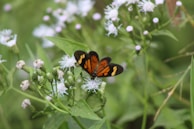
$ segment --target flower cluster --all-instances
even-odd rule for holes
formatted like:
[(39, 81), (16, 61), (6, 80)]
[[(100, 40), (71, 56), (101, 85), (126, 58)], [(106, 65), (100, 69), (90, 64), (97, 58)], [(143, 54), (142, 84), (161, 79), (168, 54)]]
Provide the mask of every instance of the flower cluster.
[[(131, 17), (129, 16), (133, 14), (134, 14), (135, 11), (136, 15), (137, 16), (133, 15), (134, 17), (138, 16), (139, 12), (141, 13), (142, 11), (146, 16), (146, 13), (150, 13), (154, 11), (155, 7), (156, 9), (157, 5), (159, 5), (164, 3), (164, 0), (156, 0), (155, 3), (154, 3), (149, 0), (114, 0), (112, 3), (105, 8), (105, 18), (106, 22), (105, 23), (105, 28), (108, 32), (108, 36), (112, 34), (115, 36), (119, 35), (118, 34), (118, 31), (122, 25), (121, 22), (124, 21), (124, 18), (120, 18), (119, 15), (120, 17), (119, 10), (120, 12), (121, 8), (125, 8), (127, 9), (129, 13), (121, 15), (126, 15), (126, 17)], [(128, 32), (134, 31), (133, 30), (134, 27), (131, 25), (127, 25), (126, 30)], [(130, 14), (130, 12), (134, 11), (133, 12), (132, 14)], [(128, 21), (129, 24), (132, 21)]]
[[(78, 21), (76, 19), (81, 17), (86, 17), (91, 9), (92, 9), (95, 2), (92, 0), (81, 0), (69, 1), (55, 0), (54, 3), (54, 5), (55, 3), (57, 8), (53, 9), (54, 8), (49, 7), (46, 9), (46, 13), (42, 18), (45, 23), (40, 25), (36, 28), (34, 29), (33, 34), (36, 37), (41, 39), (43, 44), (43, 47), (47, 48), (48, 47), (52, 47), (54, 44), (50, 41), (45, 38), (47, 36), (54, 36), (62, 32), (67, 26), (67, 24)], [(101, 17), (102, 16), (98, 13), (94, 13), (93, 18), (95, 20), (99, 20)], [(75, 25), (75, 29), (78, 30), (80, 30), (82, 26), (80, 23), (76, 23)]]
[(15, 45), (16, 44), (17, 36), (15, 33), (14, 35), (11, 29), (5, 29), (1, 31), (0, 32), (0, 44), (2, 44), (6, 46), (11, 47)]
[[(75, 67), (76, 61), (74, 57), (75, 56), (64, 55), (58, 63), (58, 66), (54, 67), (52, 72), (46, 72), (48, 71), (45, 67), (45, 63), (44, 61), (40, 59), (36, 59), (33, 63), (33, 67), (30, 67), (26, 65), (26, 64), (23, 60), (19, 60), (16, 64), (16, 67), (25, 71), (28, 73), (32, 73), (31, 78), (27, 80), (23, 80), (20, 85), (21, 90), (25, 92), (29, 91), (29, 89), (39, 94), (42, 98), (43, 99), (49, 101), (53, 100), (56, 98), (60, 99), (67, 98), (71, 97), (73, 91), (80, 88), (79, 87), (83, 89), (82, 92), (87, 93), (89, 93), (87, 91), (94, 93), (98, 91), (102, 94), (104, 93), (105, 85), (106, 85), (102, 80), (97, 78), (93, 79), (88, 78), (84, 79), (77, 75), (73, 75), (75, 74), (74, 72), (77, 67)], [(26, 99), (22, 102), (22, 106), (24, 109), (31, 105), (30, 99)], [(81, 86), (77, 87), (78, 83)]]

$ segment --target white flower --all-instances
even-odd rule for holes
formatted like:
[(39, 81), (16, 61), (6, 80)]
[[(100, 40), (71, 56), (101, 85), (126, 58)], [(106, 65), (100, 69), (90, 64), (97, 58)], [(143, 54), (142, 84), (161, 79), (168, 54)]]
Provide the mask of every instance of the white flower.
[(180, 7), (181, 5), (182, 7), (182, 2), (180, 1), (176, 1), (176, 6)]
[(146, 30), (144, 30), (143, 34), (146, 35), (148, 35), (150, 33)]
[(34, 61), (33, 64), (34, 68), (38, 69), (42, 67), (43, 67), (44, 63), (45, 62), (40, 59), (38, 59)]
[(27, 90), (30, 85), (30, 84), (29, 80), (25, 80), (21, 82), (20, 86), (23, 91)]
[(67, 68), (74, 67), (76, 62), (75, 58), (74, 57), (74, 56), (71, 57), (67, 55), (65, 55), (63, 56), (61, 61), (59, 61), (60, 66), (62, 69)]
[(75, 27), (76, 30), (80, 30), (82, 26), (80, 25), (82, 24), (76, 24)]
[(55, 31), (58, 33), (62, 32), (62, 29), (64, 29), (60, 26), (56, 25), (55, 27)]
[(45, 48), (49, 48), (54, 46), (54, 43), (49, 40), (45, 38), (42, 38), (42, 47)]
[(5, 62), (7, 61), (2, 59), (2, 55), (0, 55), (0, 64), (4, 62)]
[(44, 17), (43, 15), (43, 21), (49, 21), (50, 20), (50, 16), (49, 15), (45, 15)]
[(141, 46), (140, 45), (136, 45), (135, 48), (136, 51), (140, 51), (141, 50)]
[(51, 101), (52, 99), (52, 97), (47, 95), (45, 98), (46, 100)]
[(21, 69), (22, 69), (25, 64), (26, 63), (22, 60), (19, 60), (16, 64), (16, 68)]
[(99, 13), (94, 13), (92, 17), (94, 18), (92, 19), (96, 21), (101, 19), (101, 14)]
[(142, 0), (142, 1), (138, 3), (139, 8), (140, 6), (140, 11), (145, 12), (145, 13), (148, 12), (153, 12), (155, 7), (154, 3), (153, 3), (149, 0)]
[(118, 21), (119, 20), (118, 16), (118, 12), (119, 6), (116, 6), (112, 4), (110, 5), (108, 5), (105, 10), (105, 19), (107, 20)]
[(138, 0), (126, 0), (128, 6), (130, 4), (134, 4), (140, 1)]
[(55, 3), (62, 3), (63, 4), (67, 2), (67, 0), (54, 0)]
[(24, 99), (21, 105), (22, 108), (25, 109), (29, 106), (31, 105), (31, 103), (29, 99)]
[(105, 24), (105, 28), (108, 32), (107, 36), (108, 35), (109, 37), (110, 34), (114, 34), (114, 36), (117, 36), (118, 34), (118, 29), (120, 29), (121, 25), (118, 26), (120, 27), (116, 27), (113, 23), (113, 22), (109, 20), (109, 22), (108, 20)]
[(63, 71), (58, 69), (57, 71), (58, 79), (63, 79), (64, 73)]
[(63, 27), (64, 29), (65, 25), (66, 27), (65, 22), (71, 22), (74, 18), (74, 16), (70, 13), (72, 12), (68, 12), (68, 11), (64, 9), (59, 8), (55, 10), (54, 10), (52, 15), (56, 18), (57, 23), (55, 23), (59, 26)]
[(164, 2), (164, 0), (155, 0), (155, 4), (158, 5), (165, 3)]
[(90, 91), (94, 91), (94, 92), (99, 89), (102, 82), (102, 80), (98, 78), (92, 79), (91, 78), (87, 78), (82, 86), (82, 89)]
[(123, 5), (127, 0), (114, 0), (112, 3), (112, 5), (119, 6)]
[(3, 8), (5, 12), (8, 12), (12, 10), (12, 5), (8, 3), (4, 5)]
[[(64, 81), (64, 79), (60, 79), (62, 80), (56, 82), (54, 81), (56, 87), (56, 91), (54, 92), (57, 92), (58, 96), (59, 94), (60, 96), (65, 94), (68, 95), (67, 90), (69, 89), (67, 88), (66, 87)], [(55, 88), (54, 87), (54, 89), (55, 89)]]
[(127, 32), (132, 32), (133, 30), (133, 26), (127, 26), (126, 29)]
[(55, 31), (52, 27), (42, 24), (40, 25), (36, 28), (34, 29), (33, 34), (35, 37), (41, 38), (43, 42), (43, 46), (44, 48), (49, 47), (51, 47), (55, 45), (50, 41), (45, 38), (47, 36), (55, 36), (56, 32)]
[(47, 36), (54, 36), (56, 34), (53, 28), (51, 28), (51, 27), (44, 24), (39, 25), (37, 28), (34, 29), (33, 34), (34, 36), (39, 38), (43, 38)]
[(92, 0), (78, 0), (78, 14), (79, 14), (84, 17), (87, 16), (88, 12), (92, 9), (95, 2)]
[(9, 47), (11, 47), (15, 45), (16, 44), (17, 36), (16, 34), (12, 34), (12, 30), (8, 29), (7, 29), (0, 31), (0, 43)]
[(153, 23), (155, 23), (155, 24), (159, 22), (159, 19), (156, 17), (153, 18)]

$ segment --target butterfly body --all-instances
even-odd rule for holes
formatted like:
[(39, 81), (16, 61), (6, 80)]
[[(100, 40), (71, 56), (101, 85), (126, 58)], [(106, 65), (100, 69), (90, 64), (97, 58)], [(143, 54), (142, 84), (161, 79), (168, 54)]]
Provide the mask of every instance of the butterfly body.
[(111, 62), (111, 58), (110, 57), (106, 57), (100, 60), (98, 55), (95, 51), (91, 51), (88, 53), (87, 53), (83, 51), (79, 50), (74, 53), (75, 59), (76, 59), (78, 64), (88, 73), (89, 73), (92, 78), (94, 79), (96, 77), (103, 77), (114, 76), (119, 74), (123, 72), (123, 67), (117, 64), (109, 63)]

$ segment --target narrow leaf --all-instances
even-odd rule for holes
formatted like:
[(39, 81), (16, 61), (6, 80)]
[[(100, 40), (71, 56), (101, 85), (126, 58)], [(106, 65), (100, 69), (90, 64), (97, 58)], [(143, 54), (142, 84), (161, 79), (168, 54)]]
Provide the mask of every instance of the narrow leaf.
[(94, 120), (100, 120), (102, 119), (98, 117), (92, 110), (89, 106), (84, 100), (80, 100), (76, 105), (71, 108), (71, 115), (76, 116), (80, 116), (80, 117), (89, 119)]
[(194, 129), (194, 60), (192, 57), (192, 63), (190, 64), (192, 64), (190, 76), (190, 93), (191, 107), (191, 116), (192, 126)]
[(152, 34), (155, 36), (167, 36), (177, 41), (179, 40), (176, 38), (174, 34), (167, 30), (161, 30), (159, 31), (154, 31)]
[(87, 45), (86, 45), (83, 43), (82, 43), (75, 41), (64, 38), (58, 37), (47, 37), (47, 39), (48, 39), (54, 43), (59, 49), (63, 50), (66, 54), (70, 55), (74, 55), (72, 54), (77, 50), (86, 50), (88, 49)]

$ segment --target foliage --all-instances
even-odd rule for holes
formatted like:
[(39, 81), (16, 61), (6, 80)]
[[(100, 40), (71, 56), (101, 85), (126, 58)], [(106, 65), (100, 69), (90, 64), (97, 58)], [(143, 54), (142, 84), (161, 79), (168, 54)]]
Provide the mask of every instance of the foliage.
[[(177, 1), (167, 0), (159, 4), (157, 0), (153, 1), (145, 0), (119, 0), (99, 1), (85, 0), (81, 1), (77, 0), (33, 1), (27, 2), (23, 0), (9, 2), (2, 0), (0, 4), (1, 9), (0, 22), (0, 61), (0, 128), (5, 129), (19, 129), (23, 128), (28, 129), (40, 128), (47, 129), (126, 129), (130, 128), (137, 129), (189, 129), (194, 127), (194, 100), (193, 96), (194, 76), (193, 48), (194, 42), (193, 33), (194, 21), (192, 16), (193, 10), (191, 1)], [(76, 62), (74, 58), (74, 52), (77, 50), (82, 50), (86, 52), (95, 51), (99, 54), (100, 59), (107, 56), (112, 58), (112, 62), (124, 66), (124, 71), (120, 75), (113, 77), (91, 79), (89, 74), (84, 71)]]

